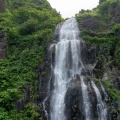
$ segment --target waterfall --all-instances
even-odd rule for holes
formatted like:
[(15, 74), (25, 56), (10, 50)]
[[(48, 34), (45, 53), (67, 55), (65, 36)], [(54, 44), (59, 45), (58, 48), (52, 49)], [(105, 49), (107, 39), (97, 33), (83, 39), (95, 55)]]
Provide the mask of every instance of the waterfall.
[[(79, 96), (79, 99), (82, 99), (83, 102), (82, 105), (77, 107), (80, 109), (80, 107), (82, 106), (84, 110), (82, 110), (83, 116), (84, 117), (80, 120), (97, 120), (97, 119), (93, 117), (95, 116), (91, 117), (92, 112), (91, 109), (90, 95), (89, 94), (87, 83), (84, 78), (86, 76), (82, 75), (82, 70), (85, 69), (82, 58), (83, 56), (81, 51), (82, 51), (81, 45), (83, 42), (83, 40), (78, 36), (80, 36), (80, 32), (78, 26), (78, 24), (75, 18), (72, 18), (65, 21), (62, 26), (59, 33), (59, 40), (57, 44), (55, 46), (55, 54), (53, 72), (53, 89), (51, 94), (50, 107), (50, 120), (68, 120), (65, 113), (66, 108), (65, 99), (68, 88), (72, 87), (70, 83), (74, 80), (76, 75), (79, 75), (80, 81), (79, 79), (82, 93), (82, 96)], [(100, 119), (98, 120), (106, 120), (106, 118), (102, 118), (106, 116), (104, 116), (101, 111), (103, 110), (104, 105), (102, 102), (101, 96), (99, 91), (93, 82), (92, 83), (93, 88), (96, 93), (98, 104), (102, 105), (102, 110), (97, 110), (99, 111), (99, 115), (98, 115)]]
[(103, 91), (105, 98), (106, 101), (109, 97), (104, 88), (102, 84), (103, 83), (100, 83), (102, 91)]
[(87, 87), (84, 82), (83, 80), (84, 80), (82, 76), (81, 78), (81, 83), (82, 91), (83, 99), (83, 103), (85, 108), (84, 108), (86, 119), (87, 120), (92, 120), (90, 114), (91, 114), (90, 109), (90, 104), (88, 94)]
[(98, 120), (107, 120), (107, 110), (105, 106), (105, 105), (102, 100), (101, 95), (97, 87), (92, 80), (91, 84), (92, 82), (92, 87), (94, 88), (97, 98), (97, 108), (98, 116)]
[(75, 19), (71, 19), (67, 21), (66, 21), (63, 25), (60, 32), (60, 39), (58, 43), (56, 44), (55, 49), (55, 60), (54, 77), (54, 85), (55, 87), (52, 95), (51, 106), (51, 120), (66, 120), (64, 113), (65, 105), (64, 100), (65, 94), (67, 90), (67, 85), (70, 81), (72, 77), (76, 74), (79, 74), (81, 62), (79, 55), (80, 57), (80, 50), (79, 46), (80, 46), (79, 36), (79, 32), (77, 23)]
[(45, 99), (42, 103), (43, 107), (43, 110), (45, 114), (46, 119), (48, 120), (48, 115), (47, 111), (45, 107), (45, 103), (47, 100), (47, 98), (45, 98)]

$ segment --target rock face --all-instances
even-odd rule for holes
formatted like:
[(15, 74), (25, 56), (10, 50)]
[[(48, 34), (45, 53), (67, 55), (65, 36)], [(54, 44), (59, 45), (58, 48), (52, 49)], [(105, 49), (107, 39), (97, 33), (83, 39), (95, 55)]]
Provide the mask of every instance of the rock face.
[(116, 4), (113, 2), (109, 7), (109, 13), (112, 20), (113, 21), (117, 23), (120, 23), (120, 16), (119, 18), (120, 14), (118, 11), (120, 10), (120, 6), (117, 4)]
[[(93, 44), (88, 47), (88, 50), (84, 42), (81, 42), (81, 53), (83, 64), (85, 65), (85, 69), (82, 69), (81, 71), (81, 75), (86, 76), (84, 79), (85, 79), (85, 83), (87, 87), (88, 92), (88, 96), (90, 99), (89, 103), (90, 101), (91, 108), (90, 106), (90, 111), (95, 111), (90, 113), (91, 120), (97, 120), (101, 113), (101, 111), (98, 112), (98, 106), (99, 102), (102, 106), (103, 104), (98, 99), (97, 92), (99, 89), (100, 93), (98, 91), (98, 94), (102, 94), (101, 95), (100, 99), (104, 101), (106, 99), (105, 90), (104, 91), (100, 84), (98, 84), (95, 86), (93, 84), (90, 79), (92, 75), (97, 78), (103, 78), (104, 74), (104, 61), (98, 60), (96, 58), (97, 54), (101, 51)], [(54, 34), (53, 43), (51, 43), (48, 54), (46, 57), (45, 61), (40, 65), (38, 70), (39, 76), (39, 96), (40, 96), (39, 100), (42, 104), (43, 110), (41, 113), (44, 117), (45, 120), (51, 120), (50, 117), (50, 109), (51, 105), (50, 105), (52, 93), (55, 87), (54, 85), (55, 79), (54, 80), (55, 77), (53, 73), (54, 72), (53, 69), (55, 66), (55, 61), (54, 63), (55, 55), (55, 44), (58, 43), (60, 37), (59, 34), (61, 27), (64, 24), (62, 23), (58, 25)], [(81, 84), (82, 81), (80, 76), (76, 74), (73, 79), (68, 85), (68, 88), (66, 92), (65, 97), (64, 99), (66, 108), (65, 107), (64, 113), (67, 119), (68, 120), (73, 120), (73, 119), (77, 120), (81, 119), (82, 120), (86, 120), (86, 115), (84, 110), (83, 99), (84, 99)], [(120, 75), (116, 74), (118, 75), (115, 75), (115, 71), (113, 76), (112, 74), (114, 84), (118, 90), (119, 88), (119, 77), (118, 78), (114, 76), (118, 76)], [(104, 106), (100, 109), (104, 110), (105, 106)], [(94, 87), (95, 87), (99, 88), (96, 91)], [(91, 68), (90, 64), (93, 66), (94, 63), (94, 67), (92, 67)], [(107, 115), (106, 120), (108, 120), (108, 116)], [(78, 97), (81, 96), (81, 98)], [(109, 79), (112, 77), (108, 78)], [(52, 63), (52, 67), (51, 65)], [(51, 72), (52, 70), (52, 74)]]
[[(1, 30), (0, 33), (0, 59), (5, 59), (6, 57), (7, 49), (7, 45), (6, 38), (3, 32)], [(0, 0), (0, 13), (1, 13), (5, 12), (6, 2), (6, 0)]]
[(0, 0), (0, 11), (1, 13), (5, 12), (6, 2), (6, 0)]
[[(52, 60), (51, 58), (52, 62), (51, 61), (52, 66), (51, 71), (52, 71), (51, 76), (49, 80), (51, 82), (48, 82), (48, 78), (46, 78), (47, 81), (43, 83), (43, 86), (44, 90), (41, 90), (42, 86), (40, 84), (40, 92), (46, 90), (46, 86), (50, 86), (48, 94), (47, 95), (45, 91), (43, 94), (40, 94), (40, 97), (42, 97), (42, 102), (45, 102), (45, 106), (47, 113), (45, 120), (48, 118), (48, 120), (73, 120), (73, 119), (77, 120), (81, 119), (82, 120), (90, 119), (91, 120), (96, 120), (99, 118), (105, 118), (102, 120), (107, 120), (106, 112), (103, 116), (102, 111), (106, 109), (103, 102), (101, 102), (106, 98), (105, 97), (102, 90), (100, 86), (98, 87), (92, 82), (90, 78), (93, 74), (91, 66), (89, 63), (88, 56), (88, 51), (84, 41), (81, 39), (77, 40), (79, 33), (77, 27), (73, 27), (77, 24), (76, 23), (74, 19), (71, 19), (67, 21), (65, 25), (64, 24), (64, 23), (59, 24), (56, 28), (53, 44), (57, 43), (55, 48), (54, 45), (51, 45), (52, 51), (51, 50)], [(76, 47), (76, 51), (73, 51), (75, 50), (70, 48)], [(46, 80), (41, 77), (41, 81)], [(63, 78), (59, 77), (63, 74)], [(72, 32), (75, 33), (72, 37)], [(70, 45), (72, 44), (76, 45), (74, 46)], [(90, 57), (94, 59), (94, 56)], [(62, 34), (64, 36), (59, 36)], [(62, 51), (62, 50), (66, 50), (67, 51)], [(75, 68), (73, 67), (75, 64)], [(100, 89), (101, 93), (99, 91)], [(62, 24), (62, 29), (61, 27)], [(65, 48), (67, 47), (68, 49)], [(76, 59), (73, 58), (75, 57)], [(59, 62), (58, 64), (56, 63)], [(65, 65), (65, 70), (64, 68)], [(59, 75), (61, 72), (60, 76)], [(100, 108), (99, 106), (100, 103)]]
[(40, 97), (39, 100), (40, 98), (40, 102), (43, 102), (46, 97), (50, 95), (48, 95), (49, 87), (49, 81), (51, 73), (50, 71), (51, 67), (51, 58), (47, 56), (48, 57), (45, 61), (45, 62), (42, 63), (39, 67), (39, 80), (38, 89), (38, 93)]
[(85, 29), (88, 30), (92, 30), (90, 29), (94, 30), (98, 29), (100, 27), (100, 23), (98, 18), (96, 17), (91, 17), (93, 16), (86, 18), (82, 20), (79, 24), (79, 26), (80, 26)]
[[(105, 5), (104, 2), (107, 0), (100, 0), (100, 4), (98, 7), (99, 14), (101, 14), (101, 19), (100, 19), (96, 16), (89, 15), (84, 18), (79, 20), (79, 18), (78, 17), (79, 28), (83, 29), (84, 34), (83, 38), (85, 35), (95, 38), (96, 36), (96, 41), (93, 40), (91, 43), (88, 39), (88, 43), (89, 42), (87, 46), (88, 48), (88, 58), (91, 65), (92, 63), (94, 70), (93, 68), (93, 72), (96, 78), (103, 78), (104, 72), (108, 71), (108, 74), (110, 74), (108, 79), (113, 81), (114, 86), (119, 90), (120, 78), (119, 69), (117, 65), (116, 66), (114, 61), (116, 57), (116, 52), (118, 48), (116, 48), (117, 44), (116, 46), (114, 42), (112, 42), (112, 44), (109, 49), (109, 47), (109, 43), (105, 43), (108, 46), (104, 46), (104, 44), (104, 43), (100, 42), (102, 43), (97, 43), (97, 38), (106, 36), (106, 32), (111, 29), (111, 27), (110, 23), (120, 23), (120, 12), (118, 12), (120, 9), (120, 5), (118, 5), (117, 1), (112, 2), (108, 1)], [(120, 31), (118, 28), (113, 35), (118, 39), (120, 39)], [(105, 23), (107, 21), (104, 19), (108, 19), (109, 18), (107, 26)], [(108, 56), (112, 58), (112, 60), (106, 60), (109, 58), (107, 58)], [(105, 51), (106, 48), (104, 47), (107, 47), (108, 48), (107, 51)], [(108, 54), (107, 52), (108, 50), (109, 52)], [(102, 18), (103, 16), (103, 20)], [(119, 45), (119, 42), (118, 43)]]
[[(54, 77), (52, 73), (51, 72), (53, 69), (54, 65), (55, 49), (55, 45), (59, 40), (59, 34), (61, 27), (63, 23), (59, 23), (56, 28), (54, 32), (53, 39), (53, 40), (49, 47), (47, 51), (46, 57), (42, 64), (40, 64), (37, 71), (39, 75), (39, 82), (38, 89), (39, 93), (38, 93), (40, 97), (40, 102), (43, 102), (47, 97), (46, 104), (49, 109), (49, 107), (48, 102), (50, 98), (50, 94), (49, 92), (53, 89), (53, 80), (52, 78)], [(48, 111), (50, 110), (48, 109), (47, 109)], [(52, 87), (50, 87), (51, 85)]]
[(82, 111), (81, 113), (83, 106), (79, 103), (81, 103), (83, 102), (79, 100), (83, 100), (78, 98), (80, 97), (77, 96), (82, 96), (82, 92), (80, 84), (80, 79), (79, 75), (77, 76), (76, 77), (76, 78), (72, 80), (70, 84), (66, 93), (65, 102), (66, 110), (65, 108), (65, 113), (68, 120), (72, 120), (73, 118), (77, 120), (77, 119), (85, 117), (83, 115), (82, 113), (81, 115)]
[(51, 69), (52, 57), (52, 51), (54, 54), (54, 46), (53, 46), (51, 47), (50, 47), (47, 54), (46, 53), (46, 57), (42, 64), (39, 65), (37, 71), (37, 72), (39, 76), (38, 86), (38, 90), (39, 100), (38, 99), (41, 108), (43, 109), (40, 111), (39, 111), (42, 116), (44, 120), (48, 120), (49, 115), (48, 117), (50, 105), (49, 103), (50, 101), (50, 94), (51, 96), (50, 91), (51, 78), (52, 76), (51, 71), (52, 67)]
[(59, 23), (56, 28), (54, 33), (53, 42), (55, 42), (55, 43), (59, 41), (59, 33), (63, 23)]
[[(76, 75), (75, 79), (72, 80), (70, 84), (71, 87), (68, 88), (65, 99), (65, 105), (66, 107), (65, 112), (67, 120), (71, 120), (75, 119), (76, 120), (86, 120), (86, 117), (84, 109), (83, 98), (82, 88), (80, 84), (82, 83), (80, 82), (81, 80), (79, 76), (80, 75)], [(89, 93), (88, 91), (88, 95), (90, 98), (90, 103), (91, 105), (90, 110), (93, 111), (95, 112), (91, 112), (90, 118), (88, 119), (97, 120), (98, 115), (97, 110), (97, 100), (94, 89), (92, 88), (91, 84), (90, 79), (86, 78), (86, 83), (89, 87), (88, 88)], [(88, 113), (89, 115), (89, 112)]]
[(30, 98), (30, 85), (26, 85), (24, 89), (25, 93), (24, 91), (24, 100), (19, 99), (19, 100), (16, 101), (16, 110), (19, 112), (24, 109), (25, 105), (29, 102), (31, 101)]
[(3, 32), (1, 30), (0, 33), (0, 59), (5, 59), (6, 58), (7, 48), (7, 44), (6, 39)]

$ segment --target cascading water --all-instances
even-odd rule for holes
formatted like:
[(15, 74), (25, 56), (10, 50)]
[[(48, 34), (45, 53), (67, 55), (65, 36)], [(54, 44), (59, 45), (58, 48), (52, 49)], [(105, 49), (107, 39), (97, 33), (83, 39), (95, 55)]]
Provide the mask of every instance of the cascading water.
[(53, 89), (50, 102), (50, 120), (68, 120), (65, 113), (66, 106), (65, 101), (65, 96), (69, 86), (70, 88), (70, 82), (74, 79), (76, 75), (79, 75), (80, 81), (79, 79), (81, 86), (82, 96), (80, 96), (80, 100), (82, 97), (83, 105), (84, 117), (80, 120), (107, 120), (105, 115), (103, 113), (104, 111), (102, 112), (104, 104), (102, 101), (101, 96), (98, 89), (96, 87), (93, 82), (91, 83), (94, 90), (96, 94), (97, 98), (98, 105), (102, 105), (102, 110), (98, 110), (98, 117), (99, 119), (94, 118), (94, 116), (93, 114), (91, 118), (92, 111), (91, 110), (91, 106), (90, 97), (88, 93), (88, 86), (87, 86), (83, 75), (82, 74), (82, 69), (85, 69), (82, 59), (81, 50), (81, 43), (83, 43), (83, 41), (79, 36), (80, 30), (79, 32), (78, 24), (75, 18), (71, 18), (71, 19), (65, 21), (62, 26), (60, 30), (59, 37), (59, 41), (55, 46), (55, 57), (53, 75), (53, 83), (54, 81), (53, 87), (54, 85)]
[(79, 43), (80, 45), (79, 36), (79, 32), (77, 23), (75, 19), (71, 19), (67, 21), (66, 21), (62, 27), (60, 33), (60, 41), (56, 44), (55, 49), (55, 63), (54, 74), (55, 78), (54, 81), (54, 85), (55, 87), (52, 95), (51, 106), (51, 120), (66, 120), (66, 118), (64, 114), (65, 105), (64, 100), (65, 94), (67, 90), (67, 85), (70, 81), (72, 77), (76, 74), (79, 74), (81, 62), (80, 59), (80, 52)]
[(84, 82), (83, 80), (84, 80), (82, 76), (81, 79), (81, 85), (83, 98), (83, 102), (85, 109), (84, 107), (85, 112), (86, 120), (92, 120), (90, 114), (91, 114), (90, 111), (90, 103), (88, 95), (87, 87)]
[(97, 108), (98, 116), (98, 120), (107, 120), (107, 110), (104, 103), (103, 102), (99, 91), (95, 84), (92, 82), (94, 81), (91, 82), (96, 94), (97, 98), (97, 103), (98, 101)]

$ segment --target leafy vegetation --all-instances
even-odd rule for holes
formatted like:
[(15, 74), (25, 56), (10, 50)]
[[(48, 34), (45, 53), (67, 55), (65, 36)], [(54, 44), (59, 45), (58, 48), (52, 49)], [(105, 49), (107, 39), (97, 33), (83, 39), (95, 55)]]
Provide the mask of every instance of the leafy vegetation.
[[(93, 46), (96, 50), (96, 57), (94, 61), (94, 62), (99, 61), (100, 61), (102, 65), (101, 66), (100, 68), (94, 68), (95, 75), (96, 74), (98, 74), (98, 78), (100, 79), (94, 79), (95, 82), (98, 83), (102, 82), (108, 92), (108, 94), (112, 99), (114, 101), (119, 101), (120, 103), (120, 91), (116, 89), (112, 82), (112, 79), (116, 78), (117, 75), (118, 79), (119, 78), (120, 60), (120, 17), (117, 16), (120, 16), (119, 10), (120, 12), (120, 0), (100, 0), (100, 4), (97, 7), (90, 11), (91, 10), (82, 10), (77, 14), (76, 15), (77, 21), (78, 21), (81, 33), (81, 37), (86, 41), (88, 48), (90, 48), (90, 50)], [(109, 81), (101, 80), (103, 73), (106, 73), (104, 72), (108, 73), (108, 78), (111, 78), (111, 81)], [(116, 72), (116, 76), (112, 74), (115, 74)], [(101, 72), (101, 76), (99, 75)]]
[[(101, 49), (103, 54), (102, 54), (107, 61), (111, 56), (111, 61), (114, 61), (114, 65), (119, 68), (120, 68), (120, 46), (120, 34), (120, 18), (117, 16), (120, 16), (119, 9), (120, 11), (120, 0), (100, 0), (100, 5), (96, 8), (91, 11), (87, 10), (88, 11), (83, 10), (76, 14), (76, 17), (79, 23), (81, 32), (81, 37), (85, 40), (87, 44), (94, 43), (96, 46), (96, 48), (101, 48), (97, 50), (99, 51), (99, 54), (97, 55), (101, 55)], [(104, 55), (105, 53), (106, 55), (106, 56)], [(107, 55), (106, 53), (107, 50)]]
[[(56, 26), (59, 22), (63, 21), (59, 13), (57, 13), (55, 9), (51, 8), (50, 4), (45, 0), (7, 0), (7, 9), (5, 13), (0, 13), (0, 31), (3, 31), (7, 39), (8, 49), (7, 54), (7, 58), (4, 60), (0, 60), (0, 120), (29, 120), (27, 119), (34, 120), (42, 120), (42, 116), (36, 111), (40, 109), (35, 103), (36, 103), (38, 99), (38, 93), (37, 95), (38, 89), (37, 87), (38, 83), (38, 74), (36, 74), (36, 69), (39, 64), (42, 63), (45, 57), (47, 47), (50, 43), (52, 39), (54, 30)], [(102, 60), (103, 59), (112, 64), (119, 69), (120, 67), (120, 16), (120, 0), (100, 0), (100, 5), (96, 8), (91, 11), (90, 10), (84, 11), (86, 10), (81, 10), (76, 16), (77, 19), (80, 26), (81, 33), (81, 37), (85, 40), (88, 45), (95, 44), (97, 51), (97, 58)], [(97, 80), (95, 81), (100, 81), (103, 83), (112, 99), (120, 101), (120, 97), (119, 96), (120, 92), (113, 87), (112, 83), (102, 80)], [(23, 109), (19, 111), (16, 111), (16, 101), (19, 100), (24, 101), (26, 92), (26, 86), (30, 86), (30, 101), (25, 104)], [(40, 74), (44, 75), (45, 73), (44, 71)]]
[(35, 104), (31, 103), (26, 104), (25, 108), (24, 109), (26, 110), (21, 111), (18, 113), (15, 109), (16, 101), (20, 99), (20, 100), (24, 100), (24, 96), (26, 92), (26, 85), (30, 85), (30, 101), (34, 101), (38, 99), (37, 88), (38, 80), (38, 76), (36, 73), (36, 69), (39, 64), (44, 60), (45, 55), (47, 46), (49, 45), (52, 39), (53, 33), (54, 30), (57, 24), (62, 21), (62, 19), (59, 13), (57, 13), (55, 9), (51, 8), (50, 4), (45, 0), (18, 0), (20, 1), (14, 0), (11, 0), (7, 1), (7, 9), (5, 13), (1, 13), (0, 16), (0, 30), (4, 32), (7, 39), (8, 47), (7, 58), (4, 60), (0, 60), (0, 120), (29, 120), (42, 119), (35, 110)]

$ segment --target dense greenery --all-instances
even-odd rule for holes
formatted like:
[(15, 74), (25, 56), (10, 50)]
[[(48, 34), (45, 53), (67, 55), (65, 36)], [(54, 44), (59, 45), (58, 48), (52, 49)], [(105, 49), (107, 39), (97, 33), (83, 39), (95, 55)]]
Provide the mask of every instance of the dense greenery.
[(88, 11), (82, 10), (75, 16), (80, 24), (81, 35), (84, 40), (89, 44), (91, 43), (95, 43), (97, 48), (101, 48), (99, 50), (100, 56), (104, 56), (106, 60), (110, 60), (115, 63), (113, 64), (117, 66), (116, 67), (120, 68), (120, 34), (120, 15), (119, 10), (120, 12), (120, 0), (100, 0), (101, 4), (96, 8), (91, 11), (87, 10)]
[[(5, 13), (1, 13), (0, 16), (0, 30), (4, 32), (7, 39), (8, 47), (7, 58), (4, 60), (0, 60), (0, 120), (27, 120), (42, 119), (39, 115), (35, 110), (35, 106), (34, 101), (38, 99), (37, 88), (38, 80), (38, 76), (36, 73), (36, 69), (39, 64), (44, 60), (46, 49), (52, 39), (53, 33), (54, 30), (57, 24), (62, 21), (60, 14), (56, 12), (56, 10), (51, 8), (50, 4), (45, 0), (11, 0), (7, 1), (7, 9)], [(30, 103), (29, 103), (25, 106), (25, 110), (18, 113), (14, 110), (16, 101), (20, 99), (24, 101), (24, 95), (26, 91), (26, 85), (30, 85), (30, 100), (34, 102)]]
[[(0, 31), (3, 31), (7, 39), (8, 48), (6, 60), (0, 60), (0, 120), (42, 120), (42, 116), (35, 111), (40, 111), (40, 108), (35, 104), (38, 99), (38, 75), (36, 72), (37, 66), (44, 60), (46, 52), (47, 47), (50, 43), (52, 39), (54, 30), (57, 24), (62, 21), (61, 17), (59, 13), (57, 13), (55, 9), (51, 8), (50, 4), (45, 0), (7, 0), (7, 9), (5, 13), (0, 13)], [(84, 11), (86, 10), (81, 10), (76, 16), (77, 19), (80, 26), (81, 34), (82, 38), (87, 42), (88, 48), (91, 44), (95, 44), (97, 51), (97, 59), (107, 61), (107, 64), (111, 65), (119, 70), (120, 66), (120, 11), (120, 0), (100, 0), (100, 5), (96, 8), (91, 11), (90, 10)], [(114, 100), (120, 101), (120, 97), (119, 96), (120, 92), (116, 90), (113, 86), (111, 82), (107, 82), (103, 80), (96, 80), (94, 80), (98, 82), (102, 82), (108, 91), (109, 96)], [(19, 100), (24, 101), (26, 91), (28, 85), (30, 89), (30, 101), (24, 105), (24, 109), (19, 112), (15, 110), (16, 105), (16, 101)]]
[(90, 11), (91, 10), (82, 10), (77, 14), (76, 15), (77, 21), (78, 21), (81, 32), (81, 36), (86, 42), (89, 50), (90, 49), (93, 47), (96, 49), (96, 57), (93, 63), (97, 62), (95, 61), (100, 61), (102, 65), (101, 66), (100, 68), (95, 68), (94, 71), (99, 74), (100, 73), (107, 73), (109, 79), (110, 78), (112, 79), (108, 81), (102, 80), (101, 81), (102, 76), (101, 75), (99, 79), (93, 79), (97, 82), (101, 82), (104, 84), (105, 88), (108, 92), (109, 96), (111, 97), (113, 101), (119, 101), (120, 103), (120, 91), (116, 89), (114, 85), (112, 80), (115, 80), (116, 76), (119, 78), (120, 60), (120, 11), (120, 0), (100, 0), (100, 4), (94, 9)]

